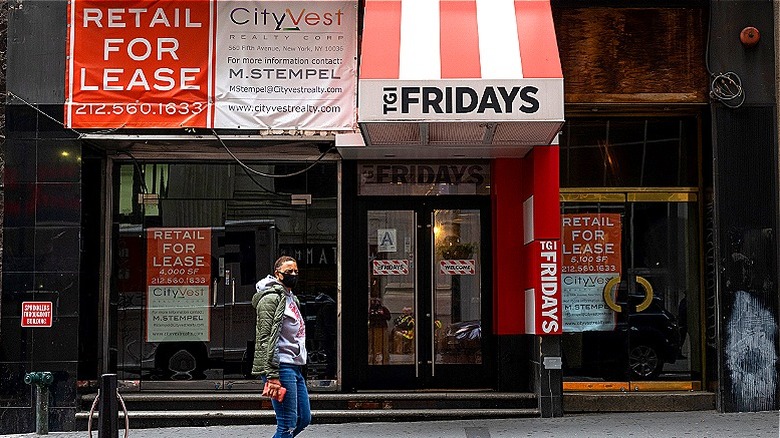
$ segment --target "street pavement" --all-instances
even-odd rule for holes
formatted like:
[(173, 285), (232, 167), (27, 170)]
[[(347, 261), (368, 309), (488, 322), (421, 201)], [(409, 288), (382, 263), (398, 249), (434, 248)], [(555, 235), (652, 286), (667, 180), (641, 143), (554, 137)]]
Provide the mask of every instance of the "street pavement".
[[(721, 414), (714, 411), (683, 412), (608, 413), (600, 414), (568, 415), (561, 418), (534, 418), (373, 423), (317, 424), (313, 424), (298, 436), (302, 438), (363, 438), (370, 437), (393, 438), (513, 438), (519, 437), (592, 438), (604, 437), (613, 438), (629, 437), (634, 438), (660, 437), (721, 438), (779, 437), (780, 416), (778, 412), (740, 413)], [(227, 426), (147, 429), (130, 430), (128, 437), (139, 438), (165, 437), (190, 438), (247, 438), (270, 437), (274, 434), (275, 426), (267, 425), (251, 426)], [(85, 437), (89, 435), (86, 431), (74, 432), (49, 432), (52, 438)], [(34, 433), (5, 436), (16, 437), (39, 437)], [(124, 431), (120, 430), (119, 438), (125, 437)], [(92, 436), (97, 438), (97, 432), (93, 431)]]

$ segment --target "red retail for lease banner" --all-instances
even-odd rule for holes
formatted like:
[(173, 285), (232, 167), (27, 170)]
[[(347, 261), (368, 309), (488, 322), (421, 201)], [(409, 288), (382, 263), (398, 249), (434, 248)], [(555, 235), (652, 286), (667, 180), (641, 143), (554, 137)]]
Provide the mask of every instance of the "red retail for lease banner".
[(73, 128), (180, 128), (329, 130), (352, 131), (356, 128), (357, 49), (357, 0), (267, 0), (262, 2), (242, 0), (71, 0), (69, 9), (68, 58), (66, 78), (65, 124)]
[(67, 126), (78, 128), (103, 127), (130, 128), (206, 126), (209, 115), (210, 59), (212, 51), (212, 3), (208, 0), (132, 0), (126, 1), (72, 0), (69, 10), (68, 61), (66, 84), (65, 121)]

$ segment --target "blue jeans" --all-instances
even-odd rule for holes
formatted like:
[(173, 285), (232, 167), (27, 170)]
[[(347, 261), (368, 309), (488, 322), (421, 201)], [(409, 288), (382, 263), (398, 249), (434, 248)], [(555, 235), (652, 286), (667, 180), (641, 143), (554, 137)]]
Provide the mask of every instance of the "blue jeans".
[[(305, 380), (302, 374), (302, 367), (297, 365), (285, 364), (280, 364), (280, 383), (287, 391), (282, 403), (272, 399), (272, 404), (275, 412), (277, 424), (277, 430), (272, 438), (290, 438), (299, 434), (304, 428), (310, 424), (311, 420), (310, 402)], [(267, 379), (263, 377), (263, 383)]]

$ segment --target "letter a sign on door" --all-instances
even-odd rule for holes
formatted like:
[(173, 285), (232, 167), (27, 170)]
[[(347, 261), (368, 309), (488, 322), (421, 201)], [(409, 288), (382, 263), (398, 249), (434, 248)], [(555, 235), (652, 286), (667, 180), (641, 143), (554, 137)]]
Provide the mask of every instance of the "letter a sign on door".
[(378, 229), (377, 232), (378, 234), (377, 239), (378, 245), (377, 252), (397, 252), (397, 236), (396, 229)]

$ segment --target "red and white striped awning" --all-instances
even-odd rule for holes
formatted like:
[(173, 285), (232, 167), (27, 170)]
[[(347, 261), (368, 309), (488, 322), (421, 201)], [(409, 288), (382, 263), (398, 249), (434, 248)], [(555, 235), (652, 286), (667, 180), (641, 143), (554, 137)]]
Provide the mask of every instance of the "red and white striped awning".
[(423, 145), (457, 147), (457, 151), (476, 150), (472, 156), (523, 155), (533, 146), (551, 144), (564, 122), (563, 101), (563, 81), (549, 0), (366, 0), (359, 79), (358, 121), (367, 147), (419, 146)]

